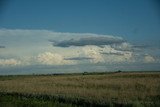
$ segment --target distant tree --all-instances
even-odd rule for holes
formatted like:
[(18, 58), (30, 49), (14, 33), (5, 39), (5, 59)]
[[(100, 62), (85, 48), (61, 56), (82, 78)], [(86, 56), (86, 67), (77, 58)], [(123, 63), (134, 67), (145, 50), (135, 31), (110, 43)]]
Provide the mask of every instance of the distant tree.
[(119, 73), (123, 71), (119, 70), (117, 72)]
[(88, 72), (83, 72), (83, 76), (84, 75), (88, 74)]

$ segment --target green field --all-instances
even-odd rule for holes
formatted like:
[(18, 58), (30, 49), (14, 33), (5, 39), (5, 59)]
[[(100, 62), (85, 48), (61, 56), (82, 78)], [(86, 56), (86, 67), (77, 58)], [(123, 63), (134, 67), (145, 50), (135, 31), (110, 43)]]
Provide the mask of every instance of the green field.
[(89, 73), (79, 74), (57, 75), (32, 75), (10, 76), (0, 76), (0, 107), (29, 107), (40, 106), (47, 107), (45, 106), (52, 107), (57, 107), (55, 106), (66, 107), (87, 106), (116, 106), (141, 107), (146, 106), (151, 107), (160, 107), (160, 72), (119, 72), (117, 73)]

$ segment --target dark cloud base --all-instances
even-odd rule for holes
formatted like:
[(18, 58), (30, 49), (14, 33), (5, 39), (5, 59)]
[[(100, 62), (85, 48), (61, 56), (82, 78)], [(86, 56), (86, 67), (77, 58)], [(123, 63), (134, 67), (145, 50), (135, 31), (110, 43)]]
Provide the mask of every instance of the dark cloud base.
[(61, 41), (59, 42), (57, 42), (53, 40), (48, 40), (51, 42), (53, 42), (53, 46), (62, 47), (78, 46), (95, 45), (98, 46), (109, 45), (116, 44), (120, 44), (126, 41), (121, 38), (115, 37), (87, 37), (85, 38), (81, 38), (77, 40), (73, 39)]
[(5, 48), (5, 46), (0, 46), (0, 48)]
[(114, 55), (123, 56), (125, 54), (121, 53), (111, 53), (101, 52), (101, 54), (108, 55)]
[(86, 57), (73, 57), (71, 58), (65, 58), (65, 60), (89, 60), (94, 58)]

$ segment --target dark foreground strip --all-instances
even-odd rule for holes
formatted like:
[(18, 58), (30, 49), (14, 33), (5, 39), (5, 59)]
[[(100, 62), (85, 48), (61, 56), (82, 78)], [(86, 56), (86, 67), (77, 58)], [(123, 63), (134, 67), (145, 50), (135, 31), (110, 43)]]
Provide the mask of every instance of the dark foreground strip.
[(69, 98), (64, 96), (58, 95), (53, 95), (55, 96), (51, 95), (33, 94), (29, 94), (13, 92), (9, 93), (10, 92), (0, 92), (0, 96), (6, 96), (4, 95), (10, 96), (17, 97), (21, 99), (28, 98), (32, 98), (45, 101), (57, 101), (61, 103), (72, 104), (79, 106), (88, 107), (108, 107), (112, 106), (117, 107), (131, 107), (134, 105), (130, 104), (120, 104), (115, 102), (107, 103), (98, 103), (95, 101), (88, 101), (87, 99), (81, 98)]

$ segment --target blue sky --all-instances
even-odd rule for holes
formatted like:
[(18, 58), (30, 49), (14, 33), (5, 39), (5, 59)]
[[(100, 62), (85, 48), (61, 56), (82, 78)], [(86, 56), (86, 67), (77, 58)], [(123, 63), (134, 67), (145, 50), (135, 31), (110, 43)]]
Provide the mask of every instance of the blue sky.
[[(93, 70), (110, 71), (119, 69), (128, 70), (160, 70), (158, 66), (160, 62), (160, 11), (159, 2), (155, 0), (1, 0), (0, 5), (0, 74), (6, 74), (12, 71), (8, 69), (14, 68), (13, 73), (20, 73), (20, 71), (27, 69), (32, 69), (29, 73), (33, 73), (37, 67), (35, 66), (43, 65), (43, 69), (50, 69), (47, 73), (52, 71), (55, 66), (57, 71), (65, 72), (66, 66), (71, 66), (66, 72), (77, 70), (77, 72)], [(85, 64), (87, 67), (82, 68)]]

